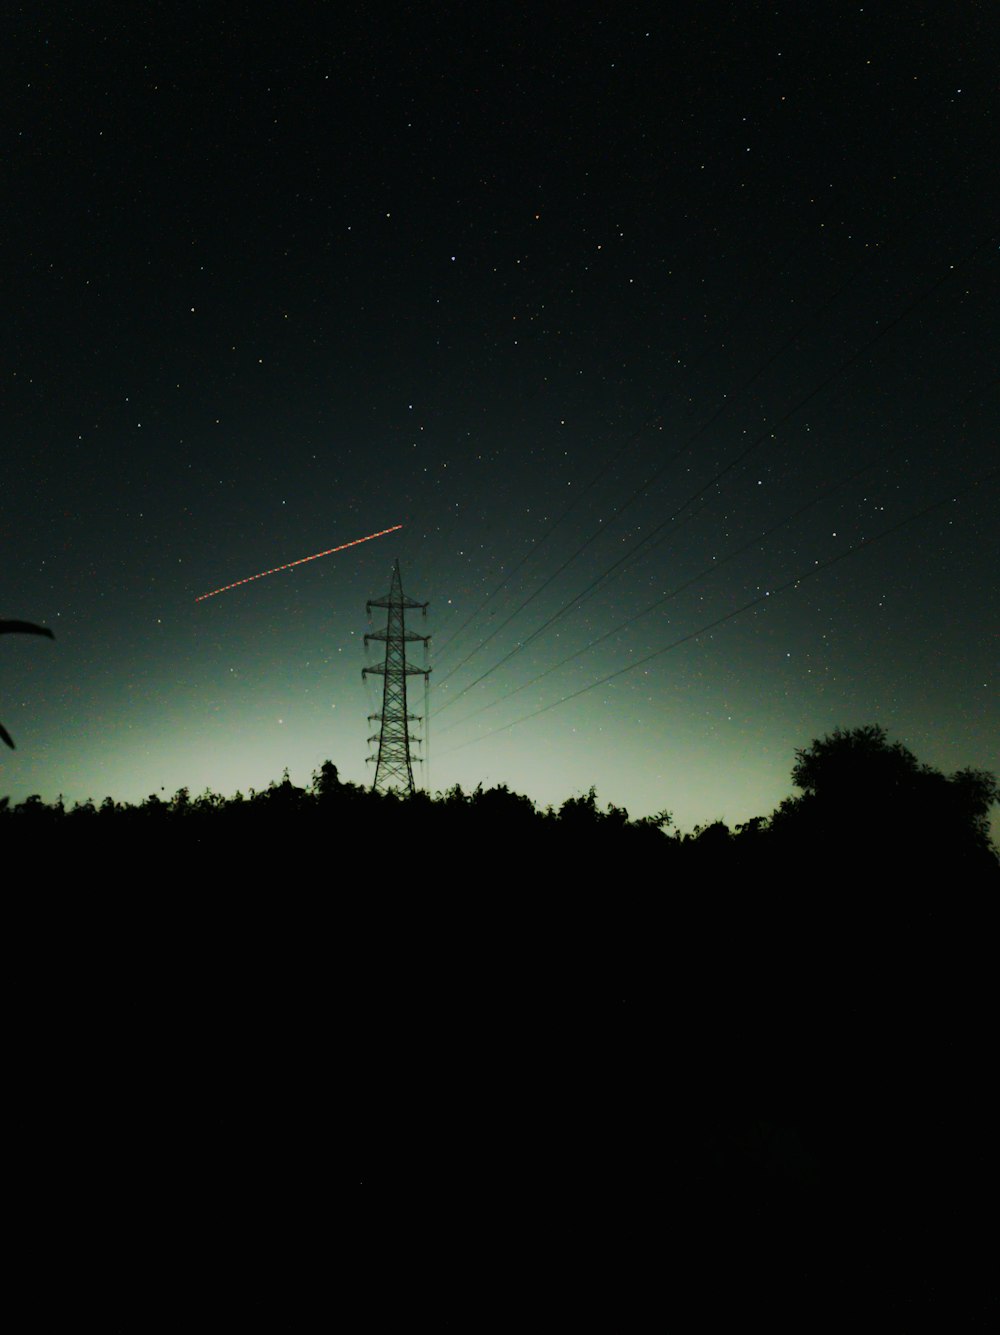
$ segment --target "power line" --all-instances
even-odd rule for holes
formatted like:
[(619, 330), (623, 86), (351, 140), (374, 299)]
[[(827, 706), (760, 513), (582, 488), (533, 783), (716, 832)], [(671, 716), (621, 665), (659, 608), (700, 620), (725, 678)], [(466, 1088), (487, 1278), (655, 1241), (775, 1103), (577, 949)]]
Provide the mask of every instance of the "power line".
[(973, 490), (1000, 477), (1000, 468), (984, 475), (956, 493), (933, 503), (897, 522), (873, 537), (861, 539), (830, 559), (820, 563), (776, 588), (768, 591), (696, 630), (654, 651), (633, 663), (621, 668), (522, 717), (479, 737), (447, 749), (446, 755), (514, 728), (643, 666), (668, 652), (694, 640), (772, 598), (799, 586), (808, 579), (821, 573), (861, 550), (885, 539), (906, 526), (951, 503), (955, 503)]
[[(859, 360), (919, 306), (952, 278), (957, 271), (972, 260), (993, 241), (992, 237), (976, 246), (919, 295), (900, 313), (846, 359), (817, 386), (799, 400), (769, 428), (759, 434), (751, 443), (690, 496), (649, 534), (642, 538), (540, 626), (499, 660), (436, 710), (437, 715), (452, 705), (535, 640), (567, 613), (583, 604), (608, 577), (631, 561), (641, 550), (681, 516), (685, 510), (715, 486), (765, 441), (773, 437), (775, 429), (782, 426)], [(480, 649), (532, 600), (534, 593), (499, 627), (479, 647)], [(636, 493), (625, 504), (630, 504)]]
[[(555, 530), (587, 495), (611, 470), (643, 432), (663, 418), (662, 410), (633, 432), (611, 459), (574, 498), (553, 523), (495, 588), (486, 596), (453, 634), (438, 647), (439, 659), (544, 544)], [(801, 336), (802, 332), (846, 291), (871, 259), (885, 247), (883, 243), (875, 247), (827, 299), (735, 393), (742, 394)], [(557, 578), (607, 527), (602, 525), (537, 589), (519, 604), (513, 612), (440, 680), (439, 686), (444, 685)], [(679, 451), (644, 481), (611, 515), (609, 522), (613, 522), (641, 495), (645, 493), (722, 414), (731, 405), (731, 401), (721, 405), (717, 411), (691, 435)], [(786, 269), (813, 231), (811, 225), (802, 228), (798, 241), (786, 252), (784, 260), (771, 277), (772, 282)], [(730, 307), (738, 309), (761, 287), (760, 276), (747, 292), (731, 300)], [(930, 197), (934, 200), (963, 175), (964, 167), (955, 171)], [(713, 350), (706, 347), (691, 365), (697, 366)], [(631, 550), (635, 550), (660, 530), (655, 530)], [(679, 359), (680, 348), (674, 350), (671, 360)]]
[[(439, 658), (468, 627), (545, 543), (555, 530), (613, 468), (644, 433), (663, 420), (664, 414), (661, 410), (634, 430), (609, 460), (574, 497), (557, 518), (496, 587), (490, 592), (452, 635), (437, 650)], [(441, 686), (463, 666), (576, 559), (605, 529), (600, 527), (544, 584), (519, 605), (515, 612), (441, 679)], [(731, 404), (726, 403), (692, 435), (678, 451), (640, 486), (610, 517), (612, 521), (662, 475)], [(802, 332), (806, 322), (736, 393), (743, 393)], [(807, 239), (812, 227), (803, 229), (797, 244), (786, 256), (784, 261), (771, 276), (771, 282), (782, 273)], [(817, 316), (848, 287), (867, 262), (867, 258), (819, 309)], [(742, 298), (737, 297), (730, 305), (736, 307), (747, 303), (765, 281), (759, 275), (757, 281)], [(694, 357), (688, 370), (697, 366), (715, 349), (713, 344)], [(678, 346), (666, 360), (672, 364), (679, 361), (681, 350)]]
[[(607, 474), (617, 463), (643, 432), (660, 419), (662, 414), (649, 420), (631, 434), (609, 461), (574, 498), (558, 517), (497, 586), (486, 597), (437, 652), (439, 656), (459, 637), (495, 596), (503, 590), (513, 577), (537, 552), (561, 523), (584, 498)], [(459, 670), (482, 645), (475, 650), (447, 673), (442, 682)]]
[[(883, 450), (867, 463), (836, 481), (772, 526), (705, 568), (647, 606), (527, 681), (501, 695), (489, 703), (475, 709), (461, 719), (445, 726), (442, 730), (445, 734), (495, 707), (577, 659), (687, 590), (696, 583), (716, 573), (732, 560), (759, 545), (834, 493), (900, 452), (904, 446), (898, 445)], [(982, 389), (978, 387), (965, 398), (954, 412), (961, 413), (967, 405), (1000, 385), (1000, 380), (995, 380)]]
[(889, 451), (884, 451), (881, 455), (825, 489), (779, 522), (705, 568), (647, 606), (537, 675), (455, 722), (445, 726), (441, 732), (448, 732), (526, 689), (583, 655), (674, 598), (701, 580), (715, 573), (735, 558), (752, 549), (839, 489), (875, 467)]
[[(540, 595), (618, 518), (656, 483), (733, 404), (727, 400), (697, 428), (669, 458), (649, 475), (611, 512), (607, 525), (601, 524), (543, 583), (524, 599), (512, 613), (443, 677), (439, 683), (441, 687)], [(528, 560), (583, 498), (604, 477), (648, 427), (663, 419), (660, 413), (635, 431), (611, 460), (591, 481), (584, 490), (567, 508), (501, 584), (471, 615), (448, 644), (467, 627), (491, 599)], [(804, 329), (823, 314), (855, 280), (868, 262), (867, 256), (813, 314), (788, 337), (775, 352), (760, 365), (735, 393), (734, 398), (743, 394), (799, 339)], [(638, 545), (649, 540), (644, 537)]]

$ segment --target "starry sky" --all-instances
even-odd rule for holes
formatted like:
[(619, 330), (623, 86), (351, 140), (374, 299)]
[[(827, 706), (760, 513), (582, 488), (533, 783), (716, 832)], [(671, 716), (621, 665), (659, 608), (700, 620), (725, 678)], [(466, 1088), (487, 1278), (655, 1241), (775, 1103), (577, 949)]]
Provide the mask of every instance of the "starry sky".
[[(997, 624), (1000, 188), (996, 105), (1000, 12), (993, 3), (565, 5), (312, 5), (37, 5), (8, 20), (0, 63), (3, 91), (2, 615), (50, 625), (56, 641), (9, 636), (0, 641), (0, 716), (19, 748), (1, 755), (0, 793), (138, 801), (151, 792), (260, 789), (286, 769), (301, 784), (328, 757), (348, 780), (371, 781), (368, 715), (379, 707), (365, 601), (385, 595), (398, 557), (406, 594), (429, 603), (431, 686), (427, 778), (432, 789), (504, 782), (544, 805), (590, 788), (638, 817), (668, 807), (681, 827), (768, 813), (789, 791), (794, 749), (835, 728), (876, 722), (939, 768), (1000, 767)], [(196, 603), (202, 593), (397, 524), (400, 531)]]

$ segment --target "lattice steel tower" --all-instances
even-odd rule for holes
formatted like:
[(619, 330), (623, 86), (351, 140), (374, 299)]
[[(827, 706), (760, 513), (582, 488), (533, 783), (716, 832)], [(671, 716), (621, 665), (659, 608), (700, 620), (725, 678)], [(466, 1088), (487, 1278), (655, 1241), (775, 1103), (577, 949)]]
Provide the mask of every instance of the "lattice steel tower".
[(369, 721), (381, 720), (381, 730), (368, 739), (370, 743), (378, 740), (378, 756), (368, 758), (376, 764), (373, 791), (386, 791), (393, 788), (401, 788), (410, 795), (414, 790), (412, 764), (411, 747), (419, 738), (411, 737), (408, 726), (410, 721), (421, 721), (421, 717), (407, 713), (407, 676), (423, 675), (426, 683), (431, 669), (408, 665), (406, 658), (407, 642), (420, 641), (427, 645), (430, 638), (405, 630), (405, 612), (421, 608), (425, 617), (428, 603), (419, 603), (403, 594), (399, 563), (395, 560), (390, 591), (386, 597), (369, 601), (366, 606), (369, 617), (373, 607), (388, 608), (386, 629), (364, 635), (365, 647), (372, 640), (384, 641), (386, 645), (384, 664), (363, 668), (363, 679), (370, 672), (384, 677), (382, 711), (369, 716)]

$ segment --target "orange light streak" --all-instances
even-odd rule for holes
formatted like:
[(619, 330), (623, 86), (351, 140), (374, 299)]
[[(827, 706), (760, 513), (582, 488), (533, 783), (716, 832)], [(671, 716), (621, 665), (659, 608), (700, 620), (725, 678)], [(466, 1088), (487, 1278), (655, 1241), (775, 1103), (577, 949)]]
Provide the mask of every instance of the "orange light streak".
[(285, 564), (237, 581), (197, 597), (195, 601), (202, 601), (232, 589), (265, 577), (349, 548), (401, 529), (404, 525), (400, 524), (387, 529), (379, 531), (326, 550)]

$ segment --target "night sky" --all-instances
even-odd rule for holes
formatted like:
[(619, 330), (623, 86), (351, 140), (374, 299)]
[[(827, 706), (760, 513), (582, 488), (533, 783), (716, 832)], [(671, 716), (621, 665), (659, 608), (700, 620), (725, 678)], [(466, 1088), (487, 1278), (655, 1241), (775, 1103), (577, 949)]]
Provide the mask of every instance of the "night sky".
[[(431, 605), (417, 632), (431, 634), (430, 788), (506, 783), (544, 805), (590, 788), (636, 817), (668, 807), (680, 826), (768, 813), (789, 792), (794, 750), (835, 728), (877, 722), (933, 766), (1000, 768), (997, 419), (1000, 316), (1000, 139), (997, 118), (1000, 12), (994, 3), (467, 6), (31, 5), (5, 24), (3, 48), (2, 616), (48, 624), (57, 637), (0, 640), (0, 717), (18, 745), (1, 756), (0, 793), (77, 799), (261, 788), (287, 770), (301, 784), (329, 757), (345, 779), (367, 782), (376, 684), (362, 682), (367, 599), (385, 595), (398, 557), (407, 594)], [(204, 592), (400, 523), (401, 531), (196, 603)]]

